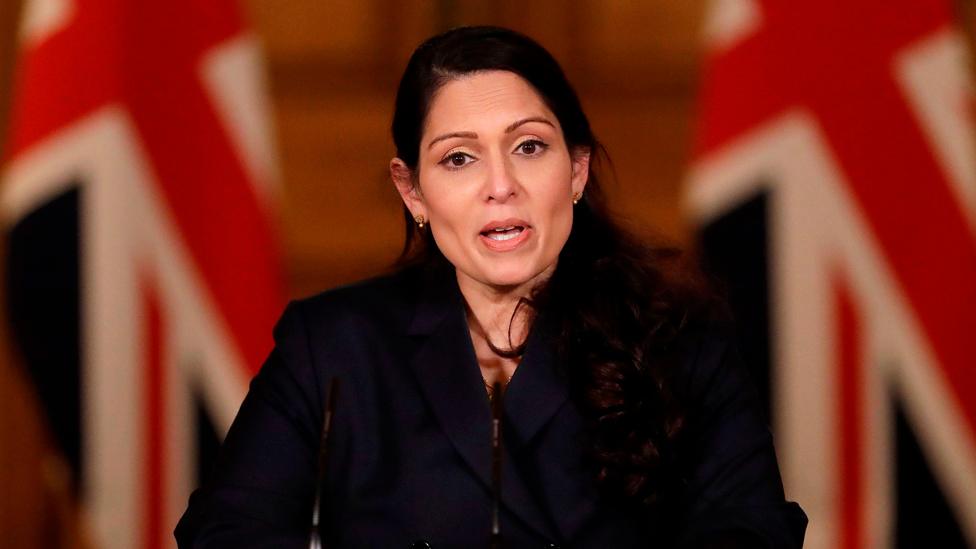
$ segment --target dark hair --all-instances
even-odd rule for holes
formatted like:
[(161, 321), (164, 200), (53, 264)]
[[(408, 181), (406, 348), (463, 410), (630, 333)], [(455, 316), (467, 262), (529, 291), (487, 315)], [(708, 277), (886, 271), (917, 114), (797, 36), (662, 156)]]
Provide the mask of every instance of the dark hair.
[[(593, 133), (576, 94), (553, 56), (532, 39), (510, 30), (494, 27), (461, 27), (429, 39), (417, 48), (408, 62), (397, 92), (392, 128), (397, 155), (416, 173), (424, 122), (436, 91), (448, 80), (479, 71), (500, 70), (513, 72), (531, 84), (560, 122), (568, 150), (584, 148), (591, 152), (590, 172), (584, 196), (574, 210), (573, 227), (552, 276), (524, 302), (555, 328), (555, 346), (589, 424), (590, 441), (587, 449), (603, 492), (649, 503), (661, 500), (668, 490), (664, 483), (676, 478), (671, 469), (675, 466), (676, 445), (684, 423), (684, 415), (672, 390), (673, 346), (691, 310), (695, 291), (674, 274), (679, 255), (675, 250), (650, 248), (619, 226), (609, 214), (596, 170), (607, 155)], [(406, 235), (401, 264), (445, 262), (429, 231), (416, 231), (409, 211), (404, 208)]]

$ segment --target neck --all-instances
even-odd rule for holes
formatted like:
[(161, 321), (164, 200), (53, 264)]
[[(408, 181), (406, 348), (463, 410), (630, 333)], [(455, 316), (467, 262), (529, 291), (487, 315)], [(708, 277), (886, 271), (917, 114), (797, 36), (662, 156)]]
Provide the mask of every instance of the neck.
[(535, 279), (517, 287), (495, 287), (481, 283), (458, 273), (458, 284), (467, 305), (468, 324), (472, 334), (489, 341), (498, 348), (507, 349), (517, 347), (523, 343), (528, 333), (532, 316), (532, 310), (526, 306), (518, 307), (519, 301), (530, 296), (532, 289), (537, 282)]

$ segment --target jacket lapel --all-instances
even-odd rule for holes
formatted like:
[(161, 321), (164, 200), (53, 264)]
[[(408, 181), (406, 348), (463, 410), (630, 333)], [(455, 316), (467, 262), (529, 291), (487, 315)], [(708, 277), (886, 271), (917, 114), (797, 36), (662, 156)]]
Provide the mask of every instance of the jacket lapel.
[(442, 428), (455, 447), (482, 480), (486, 480), (490, 455), (485, 452), (490, 439), (490, 411), (488, 407), (482, 379), (479, 372), (464, 317), (463, 303), (455, 282), (444, 276), (429, 280), (410, 327), (410, 335), (421, 338), (419, 348), (411, 358), (411, 365), (419, 380), (422, 390)]
[[(588, 471), (584, 469), (580, 448), (583, 420), (570, 399), (569, 383), (557, 362), (550, 339), (554, 333), (544, 318), (540, 318), (533, 329), (523, 359), (505, 394), (506, 413), (509, 419), (508, 445), (516, 454), (516, 458), (524, 456), (520, 462), (531, 460), (533, 483), (529, 483), (544, 500), (563, 540), (572, 540), (577, 532), (596, 511), (597, 501)], [(536, 436), (545, 435), (535, 444)]]
[[(411, 365), (418, 378), (422, 391), (441, 427), (457, 451), (488, 491), (491, 486), (490, 408), (465, 318), (463, 301), (453, 273), (429, 277), (409, 329), (410, 335), (423, 338), (418, 349), (411, 359)], [(503, 463), (502, 504), (528, 526), (543, 536), (552, 539), (553, 528), (514, 468), (511, 449), (506, 447), (506, 455)], [(512, 416), (508, 414), (509, 420), (502, 438), (507, 446)]]
[(569, 395), (568, 382), (559, 371), (548, 339), (550, 331), (543, 321), (539, 320), (530, 334), (525, 354), (505, 393), (505, 408), (511, 429), (507, 436), (511, 442), (510, 447), (517, 449), (524, 449), (548, 422), (567, 400)]

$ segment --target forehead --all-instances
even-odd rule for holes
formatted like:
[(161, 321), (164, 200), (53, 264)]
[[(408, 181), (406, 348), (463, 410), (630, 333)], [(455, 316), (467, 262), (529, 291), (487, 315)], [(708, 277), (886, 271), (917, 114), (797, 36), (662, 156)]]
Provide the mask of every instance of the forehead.
[(474, 73), (450, 80), (437, 91), (430, 106), (425, 126), (425, 135), (449, 131), (477, 130), (477, 126), (487, 127), (497, 125), (504, 127), (516, 120), (530, 116), (544, 116), (556, 123), (555, 118), (537, 91), (522, 77), (507, 71), (487, 71)]

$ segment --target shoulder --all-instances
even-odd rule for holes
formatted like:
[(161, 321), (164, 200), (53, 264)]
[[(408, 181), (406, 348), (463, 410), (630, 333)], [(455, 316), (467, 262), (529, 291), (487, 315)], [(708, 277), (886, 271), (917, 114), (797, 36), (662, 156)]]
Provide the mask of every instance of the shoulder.
[(785, 500), (772, 438), (754, 381), (737, 348), (734, 327), (725, 314), (709, 316), (687, 327), (679, 338), (681, 363), (677, 370), (676, 388), (682, 400), (686, 420), (682, 443), (688, 506), (687, 535), (702, 539), (743, 531), (755, 537), (756, 546), (773, 547), (801, 547), (807, 519), (798, 505)]
[(275, 341), (280, 343), (303, 332), (311, 333), (361, 330), (392, 329), (407, 325), (413, 311), (421, 282), (421, 274), (414, 270), (405, 270), (328, 290), (315, 295), (290, 302), (274, 328)]
[(741, 357), (736, 340), (734, 324), (722, 310), (712, 310), (707, 315), (699, 316), (685, 326), (675, 343), (678, 366), (674, 374), (674, 387), (680, 398), (684, 401), (690, 420), (703, 420), (725, 411), (732, 402), (756, 401), (755, 380), (751, 379), (751, 373)]
[(404, 335), (415, 308), (411, 302), (416, 294), (414, 287), (418, 282), (414, 272), (402, 271), (396, 273), (351, 284), (290, 302), (274, 328), (274, 348), (252, 383), (250, 399), (274, 404), (285, 416), (303, 416), (307, 432), (314, 433), (321, 416), (321, 403), (331, 379), (343, 379), (344, 408), (354, 408), (352, 395), (377, 386), (375, 380), (395, 366), (409, 340)]
[(720, 439), (731, 437), (724, 443), (731, 443), (740, 436), (763, 438), (769, 437), (766, 413), (752, 372), (741, 356), (737, 342), (735, 326), (725, 314), (713, 314), (695, 321), (684, 328), (675, 343), (673, 369), (671, 373), (671, 386), (684, 420), (683, 442), (689, 443), (700, 452)]
[(414, 314), (421, 274), (410, 269), (329, 290), (316, 295), (290, 302), (274, 328), (274, 345), (279, 358), (293, 369), (315, 372), (322, 368), (335, 369), (361, 369), (361, 365), (377, 363), (377, 353), (395, 353)]

